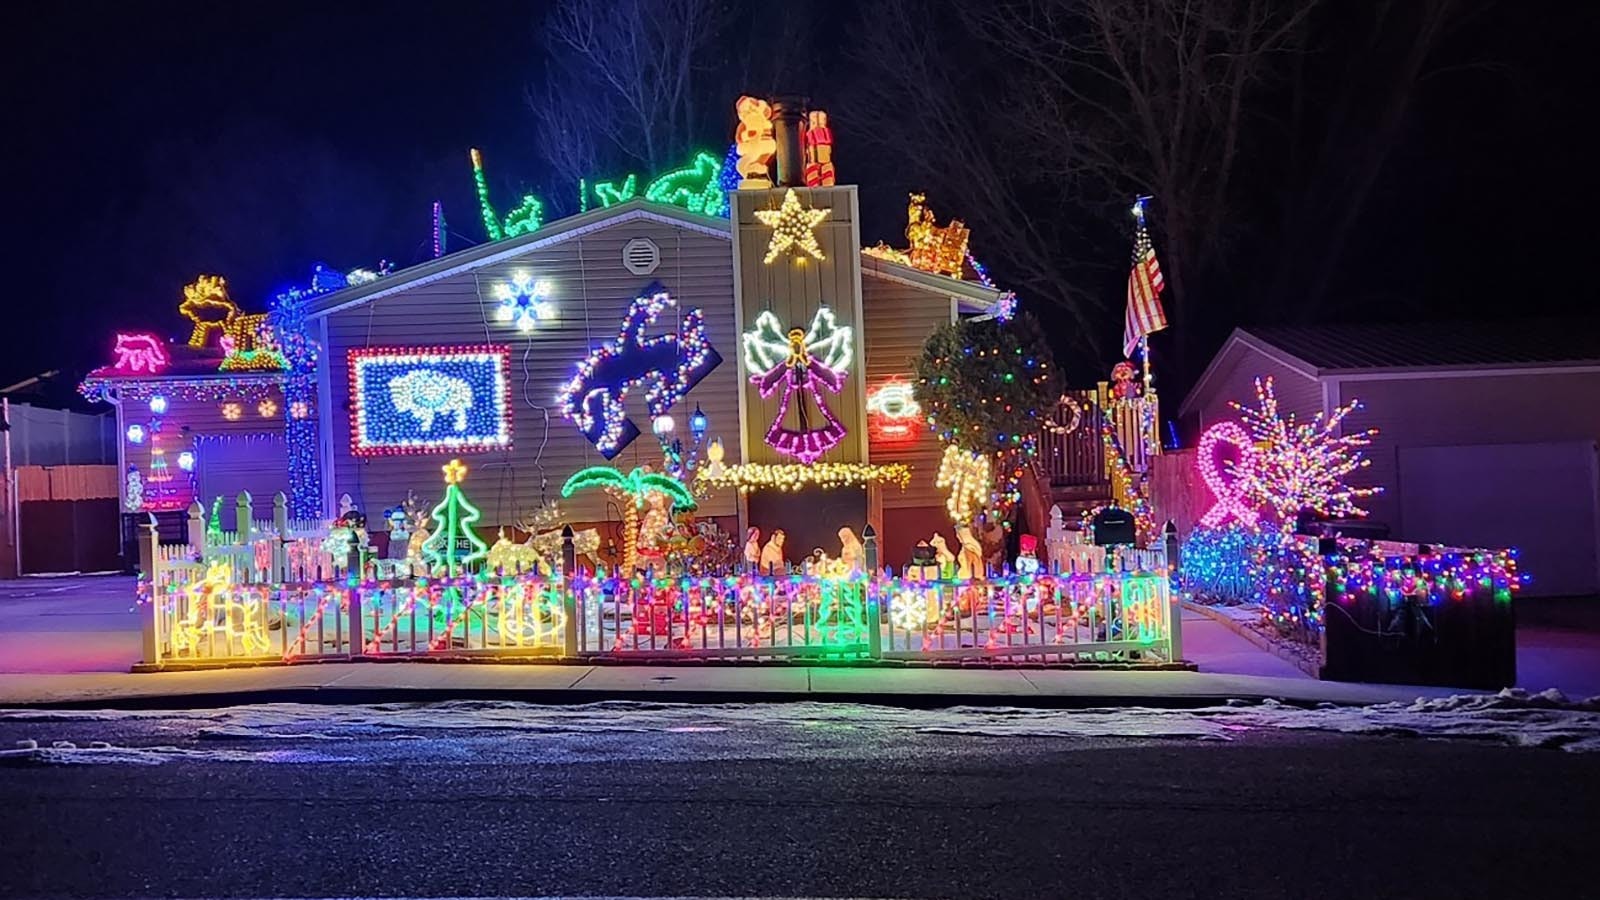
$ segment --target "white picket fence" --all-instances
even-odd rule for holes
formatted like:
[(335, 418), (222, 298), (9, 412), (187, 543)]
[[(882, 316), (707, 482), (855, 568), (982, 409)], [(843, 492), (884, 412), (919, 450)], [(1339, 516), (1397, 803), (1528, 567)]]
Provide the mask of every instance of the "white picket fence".
[(345, 573), (346, 558), (325, 552), (322, 545), (329, 533), (329, 523), (315, 519), (293, 519), (287, 515), (287, 498), (281, 491), (273, 497), (272, 519), (256, 519), (252, 495), (241, 491), (224, 521), (233, 526), (233, 530), (215, 531), (209, 529), (204, 508), (196, 501), (187, 510), (186, 543), (161, 544), (153, 519), (144, 526), (140, 539), (140, 570), (151, 593), (160, 593), (198, 581), (213, 563), (227, 563), (233, 584), (314, 583), (333, 579)]

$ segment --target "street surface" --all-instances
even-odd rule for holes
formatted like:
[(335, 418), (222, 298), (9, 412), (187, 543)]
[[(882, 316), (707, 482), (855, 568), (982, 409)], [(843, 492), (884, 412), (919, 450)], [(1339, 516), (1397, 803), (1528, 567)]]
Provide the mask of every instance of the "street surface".
[[(1268, 706), (1207, 711), (906, 710), (819, 703), (705, 707), (628, 703), (543, 708), (502, 702), (350, 707), (271, 705), (181, 713), (28, 711), (0, 715), (0, 749), (38, 742), (0, 760), (0, 897), (705, 896), (928, 897), (1426, 897), (1591, 896), (1592, 813), (1600, 803), (1600, 754), (1511, 747), (1498, 740), (1443, 740), (1291, 730), (1326, 713)], [(1512, 724), (1509, 734), (1562, 712), (1481, 711), (1371, 720), (1391, 735), (1456, 720)]]

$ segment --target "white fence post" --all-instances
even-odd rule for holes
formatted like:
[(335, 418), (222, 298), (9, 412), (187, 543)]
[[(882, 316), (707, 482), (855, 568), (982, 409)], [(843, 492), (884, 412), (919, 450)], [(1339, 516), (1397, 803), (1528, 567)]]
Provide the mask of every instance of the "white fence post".
[(253, 508), (253, 498), (247, 490), (239, 493), (236, 498), (236, 510), (235, 529), (237, 543), (241, 546), (248, 543), (254, 525)]
[(147, 516), (147, 521), (139, 526), (139, 567), (141, 577), (145, 579), (149, 590), (148, 601), (141, 610), (141, 656), (144, 664), (153, 665), (160, 663), (158, 627), (160, 596), (157, 568), (160, 564), (158, 551), (159, 541), (158, 528), (153, 516)]
[(202, 558), (206, 545), (206, 534), (205, 511), (201, 504), (197, 501), (192, 502), (187, 512), (187, 536), (190, 549), (198, 558)]

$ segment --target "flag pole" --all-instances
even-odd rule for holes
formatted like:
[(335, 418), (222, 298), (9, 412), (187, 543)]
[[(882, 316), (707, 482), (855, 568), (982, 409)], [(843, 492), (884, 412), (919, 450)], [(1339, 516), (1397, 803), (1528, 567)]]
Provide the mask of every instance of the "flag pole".
[[(1148, 396), (1152, 391), (1152, 375), (1148, 334), (1142, 334), (1139, 343), (1143, 369), (1143, 378), (1144, 394)], [(1137, 195), (1133, 204), (1132, 212), (1140, 229), (1145, 228), (1144, 205), (1147, 200), (1151, 199), (1151, 195)]]

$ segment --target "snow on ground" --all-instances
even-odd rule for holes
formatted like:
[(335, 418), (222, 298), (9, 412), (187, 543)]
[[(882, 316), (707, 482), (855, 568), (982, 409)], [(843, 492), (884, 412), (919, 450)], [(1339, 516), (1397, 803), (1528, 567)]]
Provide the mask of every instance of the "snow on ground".
[[(1276, 730), (1331, 732), (1355, 735), (1480, 740), (1511, 746), (1554, 748), (1577, 752), (1600, 752), (1600, 697), (1572, 702), (1553, 689), (1536, 695), (1512, 688), (1497, 695), (1465, 695), (1362, 707), (1321, 706), (1309, 709), (1271, 701), (1187, 710), (1136, 708), (1050, 710), (997, 707), (959, 707), (931, 710), (826, 703), (693, 705), (618, 701), (572, 706), (548, 706), (496, 701), (338, 706), (267, 704), (195, 711), (0, 711), (0, 722), (13, 732), (26, 723), (45, 731), (59, 723), (139, 724), (166, 736), (167, 746), (145, 747), (24, 741), (12, 750), (0, 750), (0, 763), (150, 763), (198, 759), (229, 762), (304, 763), (349, 761), (325, 741), (420, 740), (465, 734), (488, 739), (575, 739), (647, 735), (847, 733), (892, 742), (896, 735), (926, 734), (1047, 740), (1149, 738), (1225, 741), (1247, 734)], [(263, 739), (292, 746), (263, 750), (238, 749), (239, 743)], [(192, 734), (195, 747), (170, 746), (172, 733)], [(229, 748), (206, 747), (207, 740), (225, 742)]]

